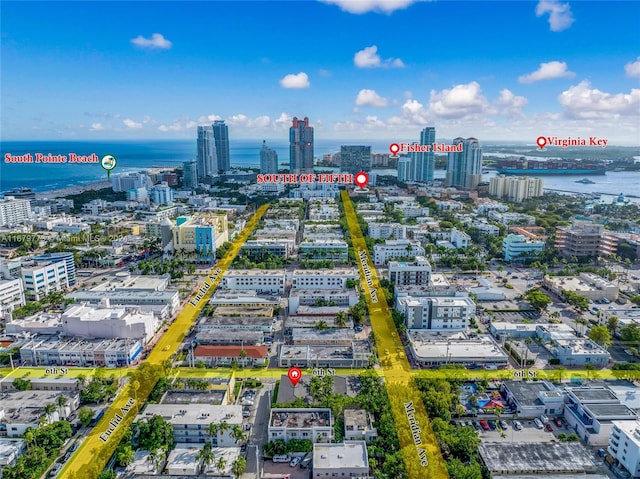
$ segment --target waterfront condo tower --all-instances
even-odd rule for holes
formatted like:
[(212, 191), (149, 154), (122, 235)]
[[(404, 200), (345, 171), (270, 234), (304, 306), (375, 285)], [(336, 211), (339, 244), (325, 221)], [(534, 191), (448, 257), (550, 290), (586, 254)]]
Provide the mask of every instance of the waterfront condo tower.
[(221, 174), (230, 171), (230, 156), (229, 141), (228, 126), (226, 125), (224, 120), (216, 120), (212, 126), (215, 143), (215, 147), (217, 154), (217, 172)]
[(294, 116), (290, 130), (290, 172), (295, 174), (306, 173), (313, 173), (314, 147), (314, 131), (313, 127), (309, 126), (309, 120), (306, 116), (302, 121)]
[(459, 137), (453, 140), (452, 144), (455, 146), (462, 144), (462, 152), (448, 152), (448, 157), (446, 179), (446, 186), (470, 189), (476, 189), (481, 180), (482, 168), (482, 152), (478, 140), (475, 138), (464, 139)]
[[(430, 151), (412, 153), (412, 180), (419, 182), (424, 182), (433, 181), (434, 177), (435, 163), (435, 155), (432, 148)], [(433, 145), (435, 142), (435, 136), (436, 132), (434, 127), (425, 127), (420, 134), (420, 145)]]
[(199, 180), (209, 177), (216, 173), (216, 149), (214, 141), (213, 130), (212, 126), (198, 126), (197, 133), (197, 171)]
[(266, 174), (274, 174), (278, 173), (278, 157), (276, 151), (268, 147), (265, 140), (263, 140), (263, 144), (260, 153), (260, 169), (261, 173)]

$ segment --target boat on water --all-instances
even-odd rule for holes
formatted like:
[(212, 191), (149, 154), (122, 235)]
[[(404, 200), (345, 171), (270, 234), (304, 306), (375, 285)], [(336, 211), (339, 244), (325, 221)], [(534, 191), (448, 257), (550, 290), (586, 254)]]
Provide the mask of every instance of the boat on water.
[(583, 179), (574, 181), (577, 183), (588, 184), (595, 184), (595, 182), (587, 178), (583, 178)]
[(606, 169), (604, 164), (590, 161), (570, 160), (537, 160), (520, 157), (521, 158), (502, 159), (497, 161), (496, 169), (499, 174), (512, 175), (530, 175), (534, 176), (541, 175), (606, 175)]

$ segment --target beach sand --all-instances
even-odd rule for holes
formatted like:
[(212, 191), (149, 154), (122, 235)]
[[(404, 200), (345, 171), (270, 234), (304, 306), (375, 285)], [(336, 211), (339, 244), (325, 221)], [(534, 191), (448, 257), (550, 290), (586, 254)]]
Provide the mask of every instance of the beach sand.
[(111, 187), (111, 183), (108, 181), (102, 181), (98, 182), (90, 183), (84, 185), (74, 186), (61, 189), (39, 192), (36, 193), (36, 199), (47, 199), (65, 197), (70, 195), (74, 195), (93, 190), (98, 190)]

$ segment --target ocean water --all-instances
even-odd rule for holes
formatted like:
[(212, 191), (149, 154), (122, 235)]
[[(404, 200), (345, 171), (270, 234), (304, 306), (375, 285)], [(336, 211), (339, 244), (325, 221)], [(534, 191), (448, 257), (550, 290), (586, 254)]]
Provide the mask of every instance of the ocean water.
[[(181, 166), (182, 162), (196, 158), (196, 140), (170, 140), (158, 141), (144, 140), (138, 141), (10, 141), (0, 143), (0, 192), (19, 187), (28, 187), (37, 192), (85, 184), (108, 179), (106, 173), (98, 164), (24, 164), (4, 162), (5, 154), (19, 155), (40, 153), (89, 155), (94, 153), (101, 157), (106, 154), (115, 155), (119, 163), (113, 174), (154, 167), (172, 167)], [(545, 188), (583, 193), (597, 192), (616, 197), (619, 193), (640, 196), (640, 172), (608, 172), (602, 176), (588, 176), (595, 184), (575, 183), (583, 176), (544, 176)], [(230, 142), (231, 167), (259, 167), (259, 155), (263, 140), (239, 140)], [(315, 156), (321, 158), (323, 154), (339, 152), (341, 144), (364, 144), (372, 146), (372, 151), (383, 153), (388, 152), (389, 141), (367, 141), (315, 140)], [(277, 151), (280, 164), (289, 161), (289, 146), (286, 140), (267, 141), (268, 146)], [(483, 180), (487, 181), (496, 174), (494, 170), (483, 175)], [(444, 170), (435, 171), (436, 179), (444, 178)], [(395, 174), (394, 170), (377, 170), (378, 174)]]

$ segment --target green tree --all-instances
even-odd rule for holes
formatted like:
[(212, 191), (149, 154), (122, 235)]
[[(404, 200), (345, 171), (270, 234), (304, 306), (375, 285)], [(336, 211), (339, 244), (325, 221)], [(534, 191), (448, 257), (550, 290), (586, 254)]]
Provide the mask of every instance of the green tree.
[(152, 451), (163, 447), (168, 450), (173, 446), (173, 426), (159, 415), (153, 415), (150, 419), (138, 421), (137, 425), (139, 433), (138, 442), (140, 448)]
[(235, 477), (235, 479), (238, 479), (245, 473), (246, 469), (246, 460), (244, 457), (240, 456), (233, 462), (231, 470), (232, 473)]
[(97, 479), (116, 479), (116, 472), (110, 469), (109, 470), (105, 470), (101, 472)]
[(30, 390), (31, 388), (31, 381), (27, 379), (17, 378), (13, 381), (13, 385), (17, 390), (21, 391)]
[(532, 289), (527, 291), (525, 295), (525, 299), (535, 308), (539, 310), (544, 310), (553, 302), (546, 294), (541, 291), (537, 289)]
[(57, 410), (56, 405), (52, 403), (49, 403), (44, 406), (44, 411), (47, 416), (49, 422), (52, 423), (53, 419), (52, 414)]
[(215, 454), (212, 449), (212, 445), (210, 442), (206, 442), (201, 450), (196, 454), (196, 459), (202, 462), (202, 474), (206, 470), (207, 466), (213, 463), (215, 459)]
[(593, 326), (590, 330), (588, 334), (589, 338), (600, 345), (606, 349), (612, 344), (611, 335), (607, 327), (603, 326)]
[(227, 464), (227, 461), (224, 456), (220, 456), (217, 461), (216, 463), (216, 467), (221, 474), (225, 469)]
[(93, 418), (94, 414), (91, 408), (87, 406), (82, 406), (78, 411), (78, 416), (80, 424), (84, 427), (88, 426), (91, 422)]
[(618, 317), (614, 316), (612, 316), (608, 318), (607, 323), (607, 328), (609, 332), (612, 337), (616, 334), (617, 328), (618, 330), (619, 321)]
[(241, 441), (246, 441), (247, 437), (247, 435), (243, 429), (239, 425), (235, 424), (232, 427), (230, 435), (235, 441), (237, 443)]
[(640, 326), (636, 323), (630, 323), (620, 328), (620, 336), (625, 345), (633, 346), (637, 347), (640, 343)]
[(116, 459), (121, 466), (125, 467), (132, 463), (134, 459), (134, 450), (130, 444), (126, 444), (122, 447), (119, 447), (119, 451), (117, 452)]
[(347, 326), (348, 320), (348, 316), (344, 311), (340, 311), (336, 316), (335, 321), (336, 326), (339, 328), (343, 328)]

